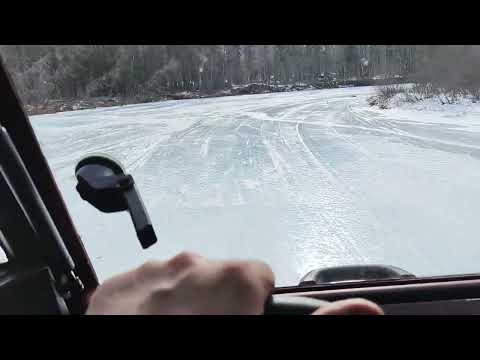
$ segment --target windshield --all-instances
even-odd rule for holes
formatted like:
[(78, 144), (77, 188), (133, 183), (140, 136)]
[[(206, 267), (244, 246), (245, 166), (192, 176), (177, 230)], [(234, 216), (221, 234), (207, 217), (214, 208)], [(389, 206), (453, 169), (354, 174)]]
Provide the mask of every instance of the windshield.
[[(296, 285), (311, 270), (343, 265), (380, 264), (396, 266), (418, 276), (465, 274), (479, 272), (480, 152), (480, 46), (321, 45), (194, 45), (71, 45), (67, 46), (3, 45), (0, 52), (13, 77), (39, 141), (100, 280), (129, 269), (149, 259), (166, 259), (186, 249), (208, 257), (263, 260), (273, 268), (277, 286)], [(103, 214), (81, 199), (76, 191), (75, 166), (82, 157), (94, 153), (106, 154), (119, 160), (134, 178), (157, 233), (158, 243), (147, 250), (141, 250), (128, 213)]]

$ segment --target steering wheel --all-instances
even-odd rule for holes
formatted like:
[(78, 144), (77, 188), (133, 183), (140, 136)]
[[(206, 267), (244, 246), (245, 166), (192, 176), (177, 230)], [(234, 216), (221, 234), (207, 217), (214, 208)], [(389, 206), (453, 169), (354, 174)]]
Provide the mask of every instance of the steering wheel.
[(272, 294), (267, 300), (265, 306), (264, 315), (307, 315), (311, 314), (318, 309), (325, 306), (329, 304), (329, 302), (322, 300), (315, 299), (306, 297), (294, 296), (276, 297)]

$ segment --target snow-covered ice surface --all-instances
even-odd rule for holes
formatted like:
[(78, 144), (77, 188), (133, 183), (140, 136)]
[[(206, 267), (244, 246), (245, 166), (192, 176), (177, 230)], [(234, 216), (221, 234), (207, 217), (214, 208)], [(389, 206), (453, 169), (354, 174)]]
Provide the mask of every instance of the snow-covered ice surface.
[[(369, 107), (365, 100), (375, 92), (373, 87), (364, 87), (164, 102), (52, 114), (31, 117), (34, 127), (89, 254), (101, 279), (135, 266), (148, 259), (165, 259), (183, 250), (195, 251), (214, 258), (256, 258), (271, 264), (279, 286), (297, 284), (301, 277), (313, 268), (350, 264), (379, 263), (395, 265), (422, 276), (479, 272), (480, 266), (480, 107), (474, 105), (446, 108), (404, 106), (388, 110)], [(158, 234), (159, 242), (146, 251), (141, 250), (128, 214), (102, 214), (81, 199), (75, 190), (74, 166), (80, 158), (92, 152), (109, 154), (119, 159), (135, 178)]]

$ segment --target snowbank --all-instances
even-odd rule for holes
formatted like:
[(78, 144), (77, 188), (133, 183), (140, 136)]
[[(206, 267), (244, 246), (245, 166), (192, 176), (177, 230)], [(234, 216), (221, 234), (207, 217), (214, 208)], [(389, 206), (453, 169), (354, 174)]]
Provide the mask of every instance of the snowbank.
[(424, 99), (414, 102), (410, 100), (407, 94), (403, 93), (399, 93), (394, 96), (388, 101), (387, 108), (394, 108), (406, 110), (437, 112), (462, 113), (471, 111), (480, 112), (480, 104), (471, 98), (469, 97), (460, 97), (455, 103), (451, 104), (446, 103), (442, 104), (441, 100), (436, 96), (426, 99)]

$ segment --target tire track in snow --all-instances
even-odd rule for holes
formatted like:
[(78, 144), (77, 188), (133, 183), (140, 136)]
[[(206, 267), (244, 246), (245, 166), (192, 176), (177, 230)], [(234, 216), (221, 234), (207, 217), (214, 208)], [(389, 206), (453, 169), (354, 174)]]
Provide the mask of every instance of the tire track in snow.
[[(330, 246), (336, 241), (338, 246), (341, 243), (348, 244), (346, 249), (343, 245), (342, 251), (329, 251), (341, 253), (347, 258), (346, 254), (351, 254), (355, 260), (351, 260), (353, 263), (366, 260), (352, 236), (347, 235), (344, 231), (346, 225), (338, 223), (338, 217), (331, 215), (331, 212), (320, 211), (313, 215), (318, 220), (312, 221), (312, 214), (307, 214), (306, 209), (310, 201), (303, 197), (303, 191), (298, 188), (304, 180), (303, 178), (305, 171), (291, 170), (288, 164), (293, 164), (297, 165), (306, 159), (297, 148), (296, 150), (283, 134), (283, 129), (287, 128), (290, 123), (295, 124), (295, 132), (298, 140), (313, 161), (313, 167), (311, 161), (308, 165), (309, 171), (314, 173), (306, 176), (316, 177), (315, 168), (320, 171), (320, 176), (328, 181), (328, 185), (324, 182), (322, 188), (331, 195), (337, 193), (334, 197), (340, 197), (345, 203), (345, 196), (339, 195), (336, 189), (338, 183), (324, 167), (318, 161), (304, 142), (299, 131), (299, 122), (272, 121), (277, 130), (276, 135), (277, 139), (270, 140), (263, 134), (264, 142), (269, 151), (272, 163), (276, 169), (281, 167), (283, 177), (289, 186), (297, 189), (293, 191), (287, 191), (288, 194), (294, 194), (294, 197), (301, 201), (296, 201), (296, 210), (303, 218), (310, 219), (312, 222), (306, 224), (311, 234), (318, 234), (313, 236), (318, 242), (322, 236), (317, 227), (328, 228), (329, 235), (335, 234), (336, 240), (329, 238)], [(286, 145), (292, 154), (299, 154), (296, 159), (285, 160), (282, 148), (274, 151), (274, 143), (277, 140)], [(294, 108), (288, 112), (288, 116), (293, 117), (295, 114)], [(300, 110), (316, 104), (310, 104), (299, 107)], [(326, 256), (329, 252), (324, 250), (322, 255)], [(317, 257), (316, 262), (323, 261)], [(266, 122), (262, 122), (262, 130), (265, 123)], [(364, 250), (368, 252), (368, 245)], [(285, 119), (286, 115), (281, 118)]]

